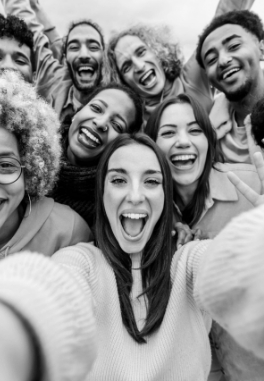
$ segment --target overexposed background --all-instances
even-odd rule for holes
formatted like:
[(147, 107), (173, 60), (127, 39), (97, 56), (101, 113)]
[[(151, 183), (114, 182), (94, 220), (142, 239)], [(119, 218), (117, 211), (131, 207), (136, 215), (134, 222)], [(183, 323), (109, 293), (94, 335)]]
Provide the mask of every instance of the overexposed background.
[[(197, 42), (197, 38), (205, 26), (209, 23), (213, 16), (219, 0), (114, 0), (39, 0), (46, 11), (62, 35), (66, 33), (69, 23), (73, 20), (77, 20), (83, 18), (90, 18), (98, 23), (102, 28), (107, 39), (113, 31), (117, 31), (140, 22), (156, 23), (169, 25), (172, 29), (174, 37), (180, 42), (184, 56), (187, 59), (195, 48)], [(264, 20), (264, 0), (255, 0), (252, 10), (256, 12)]]

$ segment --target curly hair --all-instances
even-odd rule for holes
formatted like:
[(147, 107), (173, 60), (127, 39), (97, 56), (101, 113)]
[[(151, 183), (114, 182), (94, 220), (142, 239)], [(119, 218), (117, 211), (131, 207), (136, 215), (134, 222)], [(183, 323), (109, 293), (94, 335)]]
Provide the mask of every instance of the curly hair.
[(23, 80), (15, 71), (3, 71), (0, 78), (0, 126), (13, 134), (17, 139), (21, 161), (25, 168), (24, 172), (25, 176), (26, 189), (31, 198), (35, 200), (45, 195), (52, 189), (56, 179), (60, 164), (61, 149), (60, 145), (59, 122), (57, 115), (53, 110), (45, 101), (38, 97), (34, 88)]
[(250, 11), (246, 10), (242, 10), (240, 11), (234, 11), (226, 13), (213, 19), (209, 25), (205, 28), (203, 32), (199, 37), (196, 52), (196, 60), (203, 69), (204, 67), (203, 61), (201, 55), (203, 44), (208, 35), (212, 33), (216, 29), (224, 25), (229, 24), (233, 24), (241, 26), (243, 28), (257, 37), (260, 42), (264, 37), (263, 24), (261, 20), (258, 15)]
[(98, 24), (89, 19), (82, 19), (84, 20), (75, 21), (70, 24), (67, 35), (65, 36), (63, 40), (62, 51), (62, 55), (66, 55), (68, 40), (70, 32), (75, 28), (81, 25), (85, 25), (89, 26), (93, 28), (97, 31), (100, 36), (101, 41), (103, 49), (104, 50), (105, 49), (105, 45), (104, 38), (102, 31)]
[(6, 37), (12, 39), (12, 38), (18, 41), (19, 43), (27, 45), (30, 49), (32, 51), (34, 45), (33, 38), (33, 33), (27, 26), (25, 22), (21, 19), (17, 17), (12, 15), (8, 15), (6, 18), (2, 15), (0, 13), (0, 38), (2, 38)]
[(262, 148), (264, 148), (264, 140), (263, 142), (264, 136), (264, 98), (262, 98), (255, 104), (252, 110), (251, 117), (251, 121), (252, 129), (251, 131), (254, 138), (257, 144)]
[(112, 80), (118, 82), (123, 82), (121, 74), (117, 66), (115, 53), (115, 49), (117, 44), (121, 38), (128, 35), (137, 37), (145, 43), (151, 51), (155, 53), (164, 71), (166, 78), (172, 81), (177, 77), (178, 77), (181, 71), (183, 63), (183, 57), (178, 43), (172, 42), (169, 27), (160, 26), (156, 27), (143, 25), (136, 25), (113, 36), (109, 41), (107, 53), (112, 72)]

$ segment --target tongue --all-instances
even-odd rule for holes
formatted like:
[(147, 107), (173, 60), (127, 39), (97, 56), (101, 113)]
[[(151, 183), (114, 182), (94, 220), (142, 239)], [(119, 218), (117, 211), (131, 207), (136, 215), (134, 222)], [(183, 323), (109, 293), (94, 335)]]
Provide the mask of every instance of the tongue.
[(84, 70), (79, 72), (80, 77), (84, 79), (88, 79), (92, 77), (94, 72), (89, 70), (85, 71), (87, 70)]
[(183, 160), (179, 161), (175, 161), (174, 164), (175, 166), (179, 166), (179, 167), (187, 165), (189, 165), (193, 164), (193, 160)]
[(127, 218), (123, 218), (122, 224), (124, 229), (126, 233), (132, 237), (139, 235), (143, 228), (143, 220), (142, 218), (136, 219)]

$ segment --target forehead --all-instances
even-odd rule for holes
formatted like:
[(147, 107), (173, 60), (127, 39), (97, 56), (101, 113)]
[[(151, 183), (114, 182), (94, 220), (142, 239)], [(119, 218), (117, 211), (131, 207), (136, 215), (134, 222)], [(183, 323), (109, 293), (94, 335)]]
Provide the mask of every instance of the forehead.
[(242, 39), (248, 41), (252, 43), (252, 42), (257, 40), (256, 36), (239, 25), (230, 24), (226, 24), (216, 29), (207, 36), (203, 44), (202, 49), (202, 57), (203, 59), (205, 53), (210, 49), (216, 48), (215, 49), (222, 47), (221, 46), (225, 44), (225, 40), (232, 36), (237, 36)]
[(81, 41), (84, 40), (92, 40), (96, 41), (100, 44), (102, 45), (101, 37), (97, 30), (93, 27), (89, 25), (85, 24), (81, 24), (73, 28), (69, 34), (68, 39), (68, 45), (70, 41), (75, 40)]
[(16, 138), (13, 134), (2, 127), (0, 127), (0, 154), (2, 154), (5, 152), (13, 152), (16, 156), (20, 157), (19, 156), (18, 142)]
[(121, 168), (129, 173), (138, 173), (142, 174), (149, 170), (157, 171), (161, 171), (160, 165), (156, 155), (153, 150), (148, 147), (147, 146), (135, 143), (136, 144), (132, 144), (118, 148), (111, 156), (108, 165), (108, 170), (115, 168)]
[(21, 43), (14, 38), (2, 37), (0, 39), (0, 50), (5, 53), (8, 54), (22, 53), (28, 57), (30, 61), (31, 54), (31, 51), (29, 47), (26, 45)]
[(165, 108), (165, 109), (162, 114), (160, 121), (160, 126), (166, 124), (177, 124), (183, 122), (187, 123), (191, 122), (195, 120), (195, 118), (193, 110), (190, 104), (186, 103), (178, 103), (176, 104), (172, 104)]
[(115, 53), (117, 61), (123, 61), (128, 58), (132, 56), (135, 51), (138, 47), (143, 45), (145, 46), (144, 42), (138, 37), (136, 36), (127, 35), (122, 37), (121, 37), (117, 44), (116, 45), (115, 49)]

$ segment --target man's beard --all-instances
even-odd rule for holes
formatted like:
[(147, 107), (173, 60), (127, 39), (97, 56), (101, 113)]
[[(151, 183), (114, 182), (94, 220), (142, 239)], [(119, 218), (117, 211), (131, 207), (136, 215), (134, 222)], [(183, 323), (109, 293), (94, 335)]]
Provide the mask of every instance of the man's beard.
[(226, 98), (231, 102), (239, 102), (243, 100), (250, 92), (252, 87), (252, 81), (249, 79), (247, 79), (245, 83), (240, 86), (236, 91), (228, 93), (225, 93)]
[(101, 81), (101, 66), (99, 65), (96, 67), (93, 76), (94, 78), (89, 81), (88, 82), (83, 84), (79, 82), (76, 78), (76, 71), (74, 71), (69, 63), (67, 61), (67, 64), (70, 76), (74, 86), (78, 91), (86, 93), (89, 92), (93, 91), (96, 87)]

